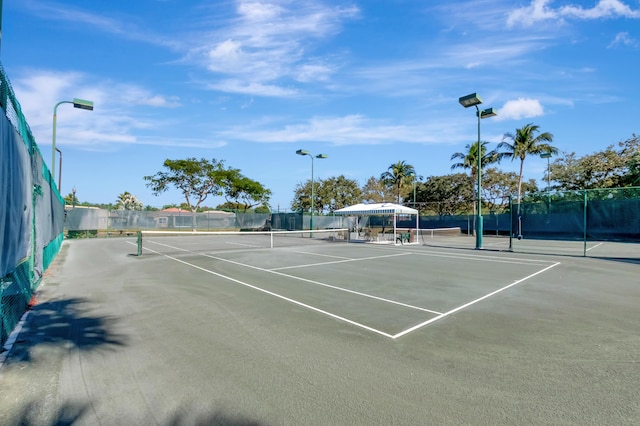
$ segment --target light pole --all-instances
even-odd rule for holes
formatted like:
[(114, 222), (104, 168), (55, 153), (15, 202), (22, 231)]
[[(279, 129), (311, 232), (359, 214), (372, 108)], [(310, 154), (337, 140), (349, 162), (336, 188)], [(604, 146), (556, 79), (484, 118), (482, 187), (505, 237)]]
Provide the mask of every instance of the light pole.
[(81, 99), (75, 98), (74, 97), (73, 101), (63, 101), (59, 102), (54, 106), (53, 115), (53, 126), (52, 147), (52, 151), (51, 172), (52, 180), (55, 180), (55, 163), (56, 141), (56, 133), (57, 111), (58, 106), (64, 103), (72, 103), (75, 108), (83, 109), (92, 111), (94, 109), (93, 102)]
[(411, 173), (413, 174), (409, 175), (412, 177), (413, 191), (413, 198), (414, 208), (418, 208), (415, 206), (417, 205), (416, 194), (416, 181), (423, 178), (423, 176), (419, 176), (414, 172)]
[(476, 243), (476, 249), (482, 249), (483, 220), (481, 210), (482, 169), (482, 156), (480, 132), (480, 123), (481, 119), (498, 115), (494, 108), (485, 109), (481, 111), (477, 106), (483, 102), (477, 93), (473, 93), (459, 98), (459, 103), (466, 108), (473, 106), (476, 108), (476, 113), (478, 120), (477, 159), (477, 198)]
[(550, 152), (548, 152), (540, 154), (540, 158), (546, 158), (547, 160), (548, 165), (547, 166), (547, 192), (549, 192), (550, 188), (550, 159), (552, 155)]
[[(314, 199), (314, 156), (309, 152), (305, 150), (300, 149), (296, 151), (296, 154), (304, 156), (309, 156), (311, 159), (311, 205), (310, 228), (312, 232), (314, 228), (313, 229)], [(315, 156), (315, 158), (324, 159), (329, 157), (325, 154), (319, 154)]]
[(56, 147), (55, 150), (56, 151), (59, 153), (59, 163), (58, 182), (58, 190), (61, 195), (62, 195), (61, 188), (61, 184), (62, 164), (62, 151)]
[[(550, 206), (550, 159), (552, 155), (552, 153), (551, 152), (548, 152), (540, 154), (540, 158), (546, 158), (547, 160), (547, 190), (548, 200), (547, 211), (549, 214)], [(549, 220), (548, 218), (547, 221)]]

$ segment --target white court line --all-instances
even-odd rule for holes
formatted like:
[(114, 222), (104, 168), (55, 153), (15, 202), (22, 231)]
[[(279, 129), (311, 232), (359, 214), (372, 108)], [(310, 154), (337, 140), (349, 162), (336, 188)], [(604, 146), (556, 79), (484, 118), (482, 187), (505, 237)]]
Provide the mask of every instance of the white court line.
[(353, 258), (333, 255), (321, 253), (309, 252), (301, 251), (297, 250), (293, 250), (295, 253), (304, 254), (312, 256), (326, 257), (339, 259), (350, 260), (357, 260), (359, 259)]
[[(206, 254), (194, 253), (200, 256), (209, 258), (259, 271), (273, 274), (292, 279), (348, 293), (363, 297), (372, 299), (412, 309), (434, 314), (438, 315), (442, 313), (440, 312), (421, 307), (400, 302), (357, 291), (344, 288), (317, 281), (295, 276), (272, 270), (261, 268), (256, 266), (243, 263)], [(369, 260), (394, 256), (406, 255), (411, 253), (395, 253), (397, 254), (368, 258)], [(155, 243), (166, 247), (175, 249), (181, 251), (192, 252), (177, 247), (173, 247), (165, 244)], [(334, 262), (327, 262), (323, 264), (343, 263), (348, 261), (336, 261)], [(319, 265), (318, 263), (311, 266)], [(158, 252), (154, 253), (163, 254)]]
[(396, 339), (416, 330), (430, 324), (479, 302), (486, 299), (527, 280), (548, 270), (562, 263), (557, 261), (556, 263), (516, 281), (511, 284), (501, 288), (486, 295), (451, 310), (412, 327), (393, 336), (391, 338)]
[(392, 257), (405, 256), (413, 253), (409, 252), (399, 253), (388, 255), (367, 257), (363, 258), (354, 258), (328, 262), (323, 262), (307, 264), (275, 268), (270, 269), (269, 271), (276, 271), (289, 269), (293, 269), (307, 267), (318, 266), (322, 266), (341, 263), (354, 262), (379, 259)]
[[(365, 325), (297, 301), (223, 275), (189, 263), (165, 254), (149, 249), (148, 250), (166, 257), (209, 273), (291, 302), (298, 305), (357, 326), (381, 335), (394, 339), (399, 338), (459, 311), (508, 289), (550, 269), (562, 263), (557, 262), (541, 270), (527, 276), (508, 285), (447, 312), (442, 313), (408, 305), (366, 294), (310, 280), (233, 261), (209, 255), (201, 255), (203, 256), (230, 263), (303, 281), (383, 301), (436, 314), (438, 315), (430, 319), (394, 335), (389, 334)], [(485, 256), (472, 255), (456, 256), (443, 256), (439, 253), (429, 253), (436, 257), (440, 256), (464, 259), (493, 261), (498, 263), (499, 261)], [(191, 251), (158, 243), (155, 243), (182, 251), (189, 252)], [(543, 262), (535, 259), (519, 259), (524, 261), (539, 262)], [(424, 254), (422, 253), (406, 251), (407, 254)]]
[(498, 259), (487, 256), (475, 255), (469, 255), (453, 254), (434, 252), (412, 252), (415, 254), (424, 256), (428, 256), (450, 258), (464, 260), (468, 260), (485, 262), (502, 263), (524, 265), (528, 265), (534, 263), (540, 263), (547, 264), (551, 262), (549, 260), (531, 259), (516, 258)]
[[(435, 314), (441, 314), (441, 312), (436, 311), (384, 298), (340, 287), (317, 281), (283, 273), (275, 270), (271, 270), (222, 258), (219, 258), (213, 255), (201, 254), (201, 256), (210, 258), (244, 267), (278, 275), (289, 278), (332, 289), (345, 292), (372, 299), (409, 308), (412, 309)], [(340, 263), (342, 262), (328, 262), (325, 264)], [(314, 264), (310, 266), (316, 266), (320, 264)], [(381, 256), (385, 258), (389, 256)]]
[(202, 271), (253, 289), (278, 298), (294, 304), (345, 322), (386, 337), (393, 338), (392, 335), (346, 318), (298, 301), (241, 281), (190, 263), (168, 255), (146, 248), (153, 253), (159, 254), (175, 261)]
[(589, 251), (600, 246), (604, 244), (602, 241), (601, 243), (597, 244), (596, 245), (591, 247), (586, 250), (587, 251)]
[[(381, 250), (400, 250), (404, 252), (420, 255), (429, 256), (451, 258), (465, 260), (478, 260), (490, 262), (503, 263), (523, 264), (532, 263), (538, 263), (547, 264), (552, 263), (548, 260), (517, 257), (510, 257), (507, 259), (497, 259), (486, 254), (485, 255), (475, 254), (461, 254), (459, 248), (451, 248), (454, 252), (452, 253), (440, 251), (430, 251), (426, 250), (422, 251), (415, 251), (415, 249), (402, 249), (397, 246), (393, 247), (387, 246), (371, 246), (366, 248)], [(491, 251), (487, 251), (484, 253), (492, 253)], [(506, 253), (504, 250), (498, 253)]]

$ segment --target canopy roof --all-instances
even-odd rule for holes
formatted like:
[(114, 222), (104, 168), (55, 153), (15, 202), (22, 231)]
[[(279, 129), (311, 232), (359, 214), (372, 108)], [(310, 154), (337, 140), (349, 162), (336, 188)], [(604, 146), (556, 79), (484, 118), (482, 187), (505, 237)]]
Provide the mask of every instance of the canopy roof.
[(336, 210), (334, 213), (340, 215), (363, 215), (386, 214), (418, 214), (418, 210), (397, 204), (389, 203), (361, 204), (361, 203)]

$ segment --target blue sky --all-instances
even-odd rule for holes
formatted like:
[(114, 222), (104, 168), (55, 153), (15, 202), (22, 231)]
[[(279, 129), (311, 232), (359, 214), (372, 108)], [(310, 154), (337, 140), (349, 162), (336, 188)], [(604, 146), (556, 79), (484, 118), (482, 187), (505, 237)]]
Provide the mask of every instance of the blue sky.
[[(313, 162), (316, 179), (343, 175), (363, 185), (370, 176), (379, 177), (394, 161), (407, 160), (424, 177), (451, 173), (451, 155), (477, 139), (475, 110), (460, 107), (457, 98), (476, 91), (484, 98), (483, 107), (496, 107), (499, 116), (482, 121), (482, 139), (498, 144), (505, 133), (532, 122), (553, 135), (558, 150), (585, 156), (640, 132), (640, 0), (476, 0), (472, 1), (438, 0), (262, 0), (184, 1), (172, 0), (86, 1), (4, 0), (0, 58), (47, 164), (51, 162), (52, 111), (56, 102), (78, 98), (93, 100), (96, 109), (89, 113), (64, 104), (58, 108), (56, 142), (63, 155), (62, 192), (66, 196), (75, 185), (80, 201), (114, 203), (121, 192), (130, 191), (146, 205), (158, 206), (184, 201), (177, 189), (154, 197), (142, 178), (162, 170), (163, 160), (192, 157), (221, 159), (272, 190), (272, 208), (289, 210), (295, 186), (311, 178), (311, 160), (294, 154), (298, 148), (330, 157)], [(525, 179), (542, 180), (547, 160), (531, 158), (525, 161)], [(517, 163), (509, 161), (500, 166), (504, 171), (517, 170)], [(207, 199), (207, 206), (221, 204), (224, 198)]]

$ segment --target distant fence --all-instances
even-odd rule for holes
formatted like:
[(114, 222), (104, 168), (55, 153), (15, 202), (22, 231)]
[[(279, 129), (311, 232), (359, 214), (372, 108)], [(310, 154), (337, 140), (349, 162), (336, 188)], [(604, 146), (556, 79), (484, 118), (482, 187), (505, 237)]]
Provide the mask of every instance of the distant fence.
[(2, 66), (0, 64), (0, 105), (5, 114), (0, 114), (0, 341), (2, 345), (27, 308), (33, 293), (41, 281), (44, 272), (58, 253), (62, 243), (64, 219), (64, 203), (39, 150)]
[(511, 211), (514, 235), (537, 239), (558, 239), (596, 241), (640, 242), (640, 187), (627, 187), (625, 188), (615, 188), (534, 193), (526, 195), (519, 205), (514, 201)]
[[(125, 235), (129, 232), (140, 230), (159, 229), (175, 230), (180, 229), (192, 229), (208, 231), (219, 230), (297, 230), (309, 229), (310, 223), (310, 216), (299, 213), (253, 213), (212, 211), (197, 213), (186, 211), (149, 211), (115, 210), (80, 207), (66, 206), (65, 230), (68, 237), (114, 236)], [(346, 227), (351, 223), (351, 219), (338, 216), (314, 216), (314, 228), (321, 229), (328, 229)]]
[[(512, 197), (509, 209), (504, 213), (489, 212), (483, 215), (483, 234), (541, 239), (640, 242), (640, 187), (625, 188), (570, 191), (542, 192), (524, 195), (519, 206), (516, 197)], [(291, 230), (310, 229), (310, 215), (298, 213), (234, 213), (214, 211), (199, 213), (168, 211), (134, 211), (67, 207), (67, 217), (65, 227), (70, 236), (94, 236), (99, 232), (117, 235), (130, 231), (148, 229), (186, 229), (209, 230), (241, 229), (268, 230), (274, 229)], [(389, 228), (393, 226), (392, 217), (387, 215), (374, 215), (360, 218), (328, 215), (314, 215), (314, 229), (366, 227)], [(464, 234), (473, 235), (476, 228), (476, 217), (472, 214), (459, 215), (419, 216), (419, 228), (425, 229), (457, 227)], [(415, 228), (415, 217), (399, 215), (395, 223), (398, 228)]]

